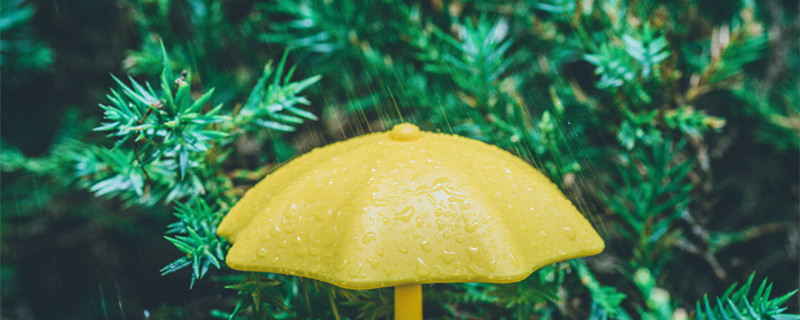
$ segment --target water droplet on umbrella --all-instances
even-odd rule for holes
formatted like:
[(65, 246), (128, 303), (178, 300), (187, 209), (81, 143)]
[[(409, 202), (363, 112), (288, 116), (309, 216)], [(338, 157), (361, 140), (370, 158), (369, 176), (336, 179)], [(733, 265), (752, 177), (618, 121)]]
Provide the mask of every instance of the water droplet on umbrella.
[(469, 233), (474, 233), (479, 224), (476, 223), (473, 223), (466, 225), (464, 228), (465, 231)]
[(479, 265), (477, 264), (479, 263), (472, 261), (474, 262), (469, 263), (467, 267), (467, 268), (475, 274), (479, 274), (478, 275), (485, 273), (485, 269)]
[(288, 221), (284, 223), (284, 231), (287, 233), (293, 233), (296, 228), (296, 226), (294, 222), (292, 221)]
[(431, 252), (432, 248), (431, 249), (431, 245), (427, 239), (425, 240), (424, 240), (420, 243), (420, 247), (421, 247), (423, 251), (427, 252)]
[(280, 235), (282, 231), (281, 231), (279, 226), (276, 225), (275, 228), (274, 228), (269, 232), (271, 235), (276, 237)]
[(416, 219), (416, 227), (418, 228), (422, 228), (424, 224), (424, 220), (423, 217), (419, 216), (417, 216)]
[(497, 264), (496, 259), (491, 259), (493, 260), (489, 261), (488, 266), (490, 271), (493, 272), (496, 270)]
[(430, 273), (430, 267), (421, 259), (423, 258), (419, 258), (417, 259), (416, 270), (416, 274), (419, 276), (424, 277), (429, 275)]
[(480, 256), (480, 249), (476, 247), (468, 247), (467, 249), (467, 253), (471, 260), (477, 260)]
[(407, 247), (404, 243), (396, 242), (396, 244), (397, 250), (401, 252), (402, 253), (406, 253), (408, 252), (408, 248)]
[(353, 269), (352, 267), (348, 273), (350, 276), (355, 278), (356, 277), (361, 273), (362, 264), (360, 263), (359, 263), (353, 267)]
[(368, 256), (367, 261), (373, 268), (378, 268), (379, 266), (379, 260), (375, 257), (369, 257)]
[(443, 250), (439, 255), (439, 256), (446, 264), (450, 264), (451, 263), (455, 260), (456, 256), (456, 253), (453, 251)]
[(571, 240), (575, 240), (576, 236), (576, 232), (572, 225), (568, 225), (568, 226), (563, 227), (563, 231), (566, 237)]
[(362, 239), (362, 243), (366, 245), (375, 240), (376, 240), (377, 237), (375, 232), (367, 232)]
[(415, 213), (414, 207), (412, 206), (406, 206), (401, 212), (401, 213), (397, 215), (397, 218), (404, 222), (409, 222), (411, 218)]

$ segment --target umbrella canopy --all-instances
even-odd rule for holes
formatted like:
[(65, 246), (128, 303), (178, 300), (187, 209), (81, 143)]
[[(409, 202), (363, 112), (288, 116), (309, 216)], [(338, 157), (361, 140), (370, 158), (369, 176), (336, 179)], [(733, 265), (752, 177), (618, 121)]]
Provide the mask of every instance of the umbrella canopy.
[(289, 274), (321, 280), (346, 288), (363, 289), (419, 283), (462, 282), (487, 282), (500, 283), (520, 281), (539, 268), (555, 262), (599, 253), (604, 249), (603, 241), (589, 223), (553, 183), (526, 162), (499, 148), (477, 141), (453, 135), (423, 132), (412, 124), (399, 124), (390, 131), (365, 135), (316, 149), (285, 164), (248, 191), (223, 220), (218, 229), (218, 234), (233, 243), (225, 262), (233, 269)]

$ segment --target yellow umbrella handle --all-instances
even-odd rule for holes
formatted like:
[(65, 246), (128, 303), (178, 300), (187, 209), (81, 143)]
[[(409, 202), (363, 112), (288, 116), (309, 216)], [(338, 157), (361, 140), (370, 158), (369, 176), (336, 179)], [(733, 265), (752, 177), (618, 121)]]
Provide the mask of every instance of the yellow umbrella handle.
[(408, 285), (395, 286), (395, 296), (394, 300), (395, 308), (395, 320), (422, 320), (422, 289), (421, 284), (412, 284)]

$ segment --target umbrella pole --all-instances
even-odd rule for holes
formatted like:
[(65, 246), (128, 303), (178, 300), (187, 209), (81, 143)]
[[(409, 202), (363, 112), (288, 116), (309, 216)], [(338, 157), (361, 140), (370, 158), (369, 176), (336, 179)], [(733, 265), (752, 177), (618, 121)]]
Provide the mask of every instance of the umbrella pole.
[(394, 299), (395, 309), (395, 320), (422, 320), (422, 289), (421, 284), (412, 284), (410, 285), (405, 285), (395, 286), (395, 295)]

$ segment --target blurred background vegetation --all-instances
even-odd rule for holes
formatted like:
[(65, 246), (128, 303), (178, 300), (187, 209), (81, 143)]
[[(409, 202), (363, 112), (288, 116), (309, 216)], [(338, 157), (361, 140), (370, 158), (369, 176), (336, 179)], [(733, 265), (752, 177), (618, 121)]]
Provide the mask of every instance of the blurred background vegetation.
[(220, 0), (2, 0), (0, 17), (2, 220), (2, 315), (2, 319), (124, 319), (389, 318), (391, 290), (351, 291), (296, 277), (234, 272), (223, 265), (227, 244), (213, 233), (217, 222), (241, 195), (275, 166), (313, 148), (408, 121), (428, 130), (463, 135), (497, 145), (528, 160), (550, 177), (595, 225), (608, 244), (602, 255), (548, 266), (518, 284), (439, 284), (426, 286), (426, 317), (473, 319), (617, 319), (754, 318), (798, 312), (798, 296), (775, 299), (800, 287), (800, 9), (797, 1), (641, 0), (447, 1), (344, 0), (272, 1)]

